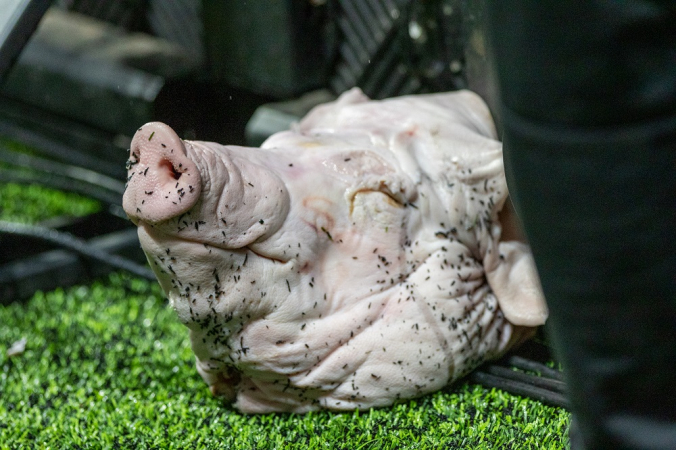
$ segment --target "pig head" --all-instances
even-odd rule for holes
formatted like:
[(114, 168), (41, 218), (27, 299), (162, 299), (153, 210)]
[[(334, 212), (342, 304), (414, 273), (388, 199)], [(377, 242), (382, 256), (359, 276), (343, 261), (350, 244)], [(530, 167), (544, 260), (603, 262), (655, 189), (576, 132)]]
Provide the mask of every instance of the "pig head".
[(130, 151), (128, 184), (123, 201), (125, 211), (138, 228), (140, 241), (150, 264), (181, 321), (189, 328), (198, 371), (212, 390), (244, 412), (342, 410), (380, 406), (435, 391), (527, 338), (547, 314), (528, 246), (511, 238), (515, 220), (503, 212), (508, 196), (500, 146), (486, 105), (470, 91), (370, 101), (356, 88), (332, 103), (316, 107), (294, 129), (271, 136), (259, 149), (182, 140), (164, 123), (147, 123), (136, 132)]

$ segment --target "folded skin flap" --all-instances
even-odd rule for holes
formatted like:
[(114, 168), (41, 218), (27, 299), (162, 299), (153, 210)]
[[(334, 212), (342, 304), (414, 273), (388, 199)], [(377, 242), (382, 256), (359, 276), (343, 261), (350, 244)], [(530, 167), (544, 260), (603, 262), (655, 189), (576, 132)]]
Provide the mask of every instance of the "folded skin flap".
[(516, 241), (505, 241), (499, 243), (498, 248), (499, 252), (498, 261), (490, 271), (487, 267), (486, 276), (487, 280), (498, 300), (499, 305), (507, 320), (516, 325), (529, 326), (538, 326), (544, 324), (548, 315), (548, 311), (539, 281), (534, 261), (529, 248), (526, 244)]

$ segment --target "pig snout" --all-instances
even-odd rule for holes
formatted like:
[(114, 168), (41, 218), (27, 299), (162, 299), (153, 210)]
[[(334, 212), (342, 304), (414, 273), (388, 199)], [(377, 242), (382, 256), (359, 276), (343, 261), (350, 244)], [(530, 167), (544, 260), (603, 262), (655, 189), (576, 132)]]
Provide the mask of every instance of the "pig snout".
[(157, 122), (152, 122), (141, 127), (135, 134), (130, 147), (130, 155), (127, 164), (128, 174), (126, 190), (123, 197), (123, 207), (129, 218), (136, 224), (140, 221), (155, 224), (183, 214), (192, 208), (201, 196), (201, 176), (195, 163), (189, 159), (183, 143), (176, 133), (167, 125)]

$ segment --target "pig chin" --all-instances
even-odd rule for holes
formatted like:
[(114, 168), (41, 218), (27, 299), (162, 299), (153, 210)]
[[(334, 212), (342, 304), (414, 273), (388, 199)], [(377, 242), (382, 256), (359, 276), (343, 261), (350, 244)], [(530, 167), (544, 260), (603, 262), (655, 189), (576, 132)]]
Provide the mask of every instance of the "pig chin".
[[(278, 286), (263, 286), (254, 274), (261, 273), (283, 280), (291, 279), (293, 264), (283, 264), (257, 254), (246, 248), (236, 249), (225, 249), (164, 234), (148, 224), (141, 223), (138, 230), (139, 238), (151, 267), (181, 321), (194, 331), (216, 333), (215, 327), (223, 340), (228, 339), (232, 333), (243, 327), (244, 319), (252, 320), (267, 314), (279, 305), (267, 305), (270, 298), (280, 299), (288, 289), (284, 281)], [(199, 344), (195, 350), (199, 357)], [(208, 354), (214, 354), (212, 348)]]

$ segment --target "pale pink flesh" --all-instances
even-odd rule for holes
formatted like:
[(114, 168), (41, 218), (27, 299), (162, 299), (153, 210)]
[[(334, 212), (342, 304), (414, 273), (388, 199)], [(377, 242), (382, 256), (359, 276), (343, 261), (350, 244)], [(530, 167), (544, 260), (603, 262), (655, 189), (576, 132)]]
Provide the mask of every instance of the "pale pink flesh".
[[(507, 198), (500, 148), (488, 111), (479, 98), (467, 92), (369, 102), (360, 92), (353, 91), (309, 114), (294, 130), (273, 136), (259, 149), (221, 146), (213, 143), (182, 142), (165, 124), (146, 124), (135, 136), (131, 155), (141, 160), (130, 168), (132, 176), (125, 198), (125, 210), (139, 226), (139, 235), (148, 258), (181, 321), (189, 327), (198, 370), (213, 391), (246, 412), (305, 411), (323, 408), (339, 410), (380, 406), (435, 390), (528, 337), (547, 315), (528, 247), (515, 241), (515, 218), (506, 213), (508, 236), (503, 237), (498, 215)], [(196, 196), (170, 197), (183, 187), (186, 179)], [(148, 204), (149, 190), (169, 193)], [(171, 141), (175, 152), (167, 154), (166, 147)], [(175, 170), (187, 168), (177, 180)]]

